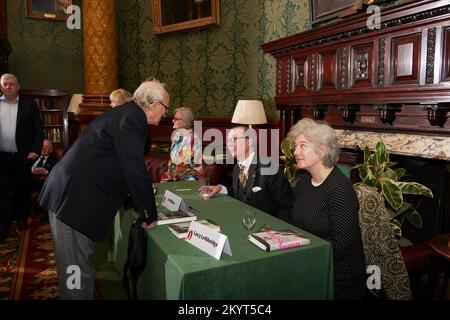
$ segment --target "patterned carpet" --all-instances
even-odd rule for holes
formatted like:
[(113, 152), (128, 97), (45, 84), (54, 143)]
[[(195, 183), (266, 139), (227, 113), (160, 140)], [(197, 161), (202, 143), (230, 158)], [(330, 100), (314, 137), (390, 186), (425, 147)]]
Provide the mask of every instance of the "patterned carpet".
[(57, 281), (53, 245), (47, 215), (33, 215), (30, 219), (30, 228), (23, 232), (18, 232), (12, 229), (10, 237), (0, 244), (0, 300), (53, 300), (58, 299), (57, 292)]

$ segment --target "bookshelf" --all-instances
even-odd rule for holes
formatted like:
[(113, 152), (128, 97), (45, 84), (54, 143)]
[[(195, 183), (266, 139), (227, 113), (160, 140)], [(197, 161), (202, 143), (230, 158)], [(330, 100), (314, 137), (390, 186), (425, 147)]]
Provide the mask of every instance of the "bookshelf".
[(55, 90), (56, 89), (42, 89), (36, 90), (24, 89), (20, 91), (20, 95), (28, 97), (36, 101), (39, 109), (44, 131), (45, 138), (50, 139), (55, 147), (60, 144), (64, 149), (68, 148), (68, 117), (67, 113), (68, 103), (68, 96), (67, 92)]

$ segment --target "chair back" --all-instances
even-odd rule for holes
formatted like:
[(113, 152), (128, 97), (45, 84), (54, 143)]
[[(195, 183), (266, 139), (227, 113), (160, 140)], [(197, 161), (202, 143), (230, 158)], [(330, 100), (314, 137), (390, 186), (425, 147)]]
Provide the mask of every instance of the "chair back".
[(388, 300), (407, 300), (412, 299), (409, 277), (399, 248), (391, 229), (390, 224), (390, 216), (384, 205), (384, 200), (376, 190), (365, 186), (358, 186), (355, 190), (358, 197), (360, 206), (359, 215), (359, 219), (362, 236), (366, 265), (374, 265), (379, 267), (381, 272), (381, 288), (383, 289)]

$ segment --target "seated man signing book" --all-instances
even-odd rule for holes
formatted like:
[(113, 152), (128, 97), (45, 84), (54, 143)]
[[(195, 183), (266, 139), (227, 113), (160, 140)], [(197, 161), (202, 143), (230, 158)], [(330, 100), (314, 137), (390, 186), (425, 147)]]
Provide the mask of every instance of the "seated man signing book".
[[(286, 221), (290, 221), (290, 212), (295, 200), (295, 196), (287, 179), (280, 167), (273, 175), (264, 174), (264, 167), (268, 167), (268, 165), (263, 165), (254, 150), (255, 142), (245, 127), (240, 126), (232, 129), (229, 133), (227, 139), (227, 145), (233, 157), (237, 159), (237, 164), (235, 165), (232, 177), (232, 186), (230, 195), (235, 198), (274, 216)], [(198, 190), (202, 193), (208, 192), (209, 197), (219, 193), (228, 194), (228, 189), (220, 184), (215, 186), (203, 186)]]

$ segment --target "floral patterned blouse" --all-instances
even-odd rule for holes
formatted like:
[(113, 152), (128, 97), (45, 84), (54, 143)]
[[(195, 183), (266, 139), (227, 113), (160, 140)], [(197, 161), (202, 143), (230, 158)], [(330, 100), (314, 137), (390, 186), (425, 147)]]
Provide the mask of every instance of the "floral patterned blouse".
[(172, 141), (170, 152), (169, 171), (164, 173), (161, 179), (162, 181), (175, 180), (183, 181), (188, 180), (198, 180), (200, 177), (200, 173), (193, 168), (202, 164), (202, 144), (200, 139), (196, 133), (194, 133), (192, 129), (178, 129), (173, 132), (171, 139)]

